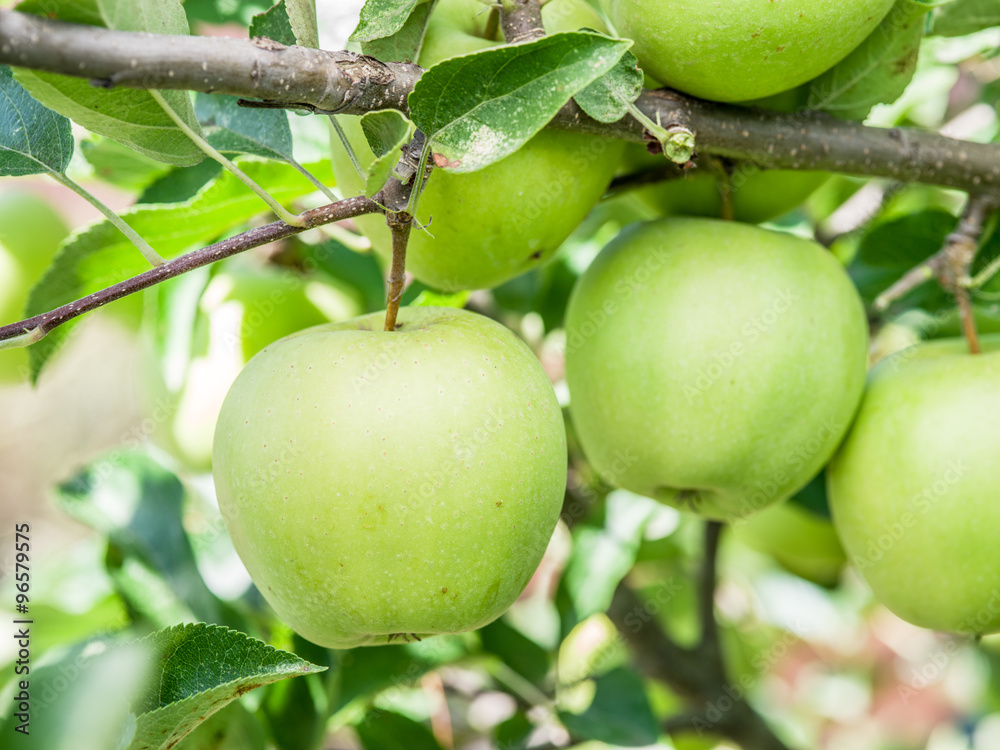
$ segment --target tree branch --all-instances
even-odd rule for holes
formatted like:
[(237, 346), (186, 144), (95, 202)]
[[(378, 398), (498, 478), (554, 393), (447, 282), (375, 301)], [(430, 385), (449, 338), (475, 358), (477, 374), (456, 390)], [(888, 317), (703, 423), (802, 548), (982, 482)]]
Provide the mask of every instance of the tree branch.
[[(422, 70), (406, 63), (384, 63), (348, 52), (327, 52), (280, 45), (274, 42), (141, 34), (64, 23), (11, 11), (0, 11), (0, 62), (94, 79), (103, 85), (188, 90), (223, 93), (313, 110), (359, 115), (374, 109), (394, 108), (407, 113), (406, 97)], [(870, 128), (811, 111), (785, 114), (701, 101), (667, 90), (645, 92), (635, 103), (651, 120), (694, 132), (698, 152), (752, 162), (768, 168), (821, 170), (931, 184), (974, 192), (1000, 193), (1000, 147), (994, 144), (978, 144), (911, 130)], [(551, 126), (644, 143), (643, 126), (629, 116), (614, 124), (602, 124), (590, 118), (572, 101), (553, 119)]]
[(542, 21), (540, 0), (501, 0), (501, 9), (500, 24), (506, 41), (510, 44), (515, 44), (533, 40), (546, 35)]
[(16, 323), (0, 326), (0, 342), (34, 332), (33, 340), (38, 340), (55, 328), (85, 313), (171, 278), (253, 248), (291, 236), (322, 225), (381, 211), (380, 206), (373, 200), (361, 196), (344, 200), (304, 212), (299, 216), (305, 221), (303, 226), (293, 226), (279, 221), (249, 230), (233, 237), (176, 258), (146, 272), (53, 310)]
[(969, 291), (970, 269), (977, 253), (979, 240), (988, 219), (1000, 206), (1000, 199), (993, 195), (973, 194), (969, 199), (959, 223), (954, 232), (949, 235), (942, 249), (913, 268), (876, 298), (873, 305), (876, 311), (883, 312), (894, 302), (928, 281), (935, 279), (948, 291), (954, 294), (958, 304), (964, 332), (973, 353), (978, 353), (978, 340)]
[(223, 38), (124, 32), (66, 22), (0, 9), (0, 63), (92, 79), (97, 86), (145, 89), (186, 90), (234, 95), (298, 106), (328, 113), (363, 114), (368, 111), (391, 108), (407, 113), (407, 96), (423, 71), (411, 63), (383, 63), (372, 58), (349, 52), (330, 52), (295, 46), (291, 48), (268, 39), (240, 40)]
[(701, 640), (692, 648), (685, 648), (676, 643), (654, 619), (645, 601), (623, 583), (616, 590), (608, 615), (637, 656), (636, 665), (645, 675), (668, 685), (691, 704), (692, 711), (667, 720), (663, 728), (670, 733), (710, 734), (731, 739), (747, 750), (789, 750), (746, 700), (747, 683), (729, 682), (719, 641), (714, 605), (717, 554), (722, 524), (708, 521), (705, 532), (705, 555), (699, 579), (699, 608), (702, 630)]

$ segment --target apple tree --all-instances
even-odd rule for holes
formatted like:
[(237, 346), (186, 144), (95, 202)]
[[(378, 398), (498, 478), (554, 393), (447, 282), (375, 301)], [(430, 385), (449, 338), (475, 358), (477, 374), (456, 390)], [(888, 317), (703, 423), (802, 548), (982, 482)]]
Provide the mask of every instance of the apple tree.
[(0, 603), (13, 634), (0, 649), (2, 747), (298, 750), (657, 747), (665, 750), (859, 748), (992, 750), (1000, 745), (1000, 481), (1000, 230), (1000, 10), (994, 0), (728, 0), (279, 0), (22, 0), (0, 9), (0, 490), (4, 501)]

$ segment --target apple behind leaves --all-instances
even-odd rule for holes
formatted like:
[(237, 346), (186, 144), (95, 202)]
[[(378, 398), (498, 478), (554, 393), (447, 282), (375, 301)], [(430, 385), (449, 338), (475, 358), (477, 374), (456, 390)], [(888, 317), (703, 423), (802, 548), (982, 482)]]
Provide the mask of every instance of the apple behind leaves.
[(566, 436), (560, 408), (548, 379), (534, 355), (508, 329), (482, 316), (458, 309), (402, 308), (396, 332), (384, 333), (382, 313), (313, 328), (278, 341), (253, 358), (237, 379), (223, 405), (215, 438), (214, 471), (220, 506), (234, 544), (255, 583), (280, 617), (309, 641), (336, 648), (381, 644), (434, 634), (462, 632), (487, 624), (507, 609), (528, 582), (546, 549), (561, 507), (567, 473)]
[(879, 601), (900, 617), (919, 626), (969, 635), (1000, 632), (1000, 487), (997, 470), (1000, 447), (1000, 335), (982, 337), (984, 353), (973, 357), (963, 339), (941, 340), (906, 349), (882, 361), (873, 371), (856, 422), (828, 469), (829, 497), (835, 525), (852, 563), (867, 580)]
[(605, 479), (624, 488), (715, 519), (743, 517), (786, 499), (820, 471), (846, 433), (864, 388), (867, 353), (867, 322), (860, 298), (842, 266), (823, 248), (813, 242), (744, 224), (703, 219), (672, 218), (629, 227), (606, 247), (581, 278), (571, 298), (567, 314), (566, 370), (574, 425), (588, 459)]
[(662, 83), (695, 96), (716, 101), (737, 102), (773, 95), (809, 81), (842, 60), (873, 32), (892, 7), (895, 0), (782, 0), (776, 3), (765, 0), (601, 0), (619, 34), (635, 41), (633, 50), (645, 72)]
[[(69, 231), (60, 215), (44, 200), (24, 190), (0, 192), (0, 326), (22, 320), (31, 288), (40, 280)], [(28, 379), (28, 356), (26, 348), (0, 350), (0, 384), (23, 382)]]
[[(622, 141), (567, 131), (542, 130), (513, 155), (474, 173), (452, 174), (438, 168), (432, 175), (418, 203), (417, 222), (428, 227), (426, 232), (415, 226), (408, 243), (407, 268), (416, 279), (443, 291), (492, 288), (547, 261), (584, 218), (605, 191), (614, 174), (624, 148)], [(426, 68), (448, 57), (497, 46), (500, 40), (483, 38), (489, 11), (477, 0), (441, 0), (432, 14), (419, 63)], [(550, 32), (600, 25), (600, 17), (581, 0), (553, 0), (543, 8), (543, 17)], [(383, 259), (391, 258), (391, 235), (382, 216), (359, 217), (354, 221)], [(339, 143), (333, 147), (333, 165), (341, 191), (346, 196), (360, 194), (365, 187)], [(346, 117), (338, 119), (364, 169), (375, 160), (357, 118)]]
[(269, 344), (291, 333), (326, 322), (351, 318), (360, 311), (357, 301), (339, 288), (276, 266), (262, 267), (240, 258), (227, 262), (211, 280), (200, 298), (195, 326), (195, 351), (180, 381), (172, 389), (156, 375), (151, 376), (149, 400), (162, 413), (169, 403), (170, 420), (169, 429), (160, 435), (169, 450), (194, 469), (207, 469), (211, 466), (212, 444), (217, 418), (227, 392), (239, 373), (252, 356)]

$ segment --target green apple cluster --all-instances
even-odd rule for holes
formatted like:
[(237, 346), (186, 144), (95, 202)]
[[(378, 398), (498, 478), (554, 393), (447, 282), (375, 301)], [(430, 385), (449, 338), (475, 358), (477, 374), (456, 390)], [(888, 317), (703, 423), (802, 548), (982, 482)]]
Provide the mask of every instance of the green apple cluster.
[[(7, 191), (0, 194), (0, 324), (12, 323), (22, 319), (31, 288), (40, 280), (69, 231), (60, 215), (45, 200), (26, 191)], [(0, 350), (0, 384), (20, 383), (27, 381), (28, 365), (27, 350), (23, 348)]]
[[(693, 218), (668, 218), (628, 228), (607, 246), (579, 280), (567, 310), (566, 373), (574, 425), (588, 459), (601, 474), (619, 486), (716, 519), (742, 518), (782, 501), (803, 487), (827, 463), (850, 425), (864, 388), (867, 353), (867, 320), (852, 281), (830, 253), (814, 242), (744, 224)], [(614, 463), (622, 454), (630, 461)]]
[(278, 341), (254, 357), (235, 381), (222, 407), (215, 438), (214, 473), (220, 507), (237, 551), (264, 597), (297, 632), (316, 643), (337, 648), (381, 644), (473, 629), (489, 623), (506, 610), (525, 587), (547, 546), (561, 508), (567, 474), (566, 438), (561, 411), (550, 382), (533, 353), (505, 327), (475, 313), (447, 308), (418, 307), (401, 309), (395, 332), (385, 332), (383, 313), (312, 328)]
[[(427, 229), (413, 228), (407, 249), (407, 267), (416, 279), (443, 291), (491, 288), (543, 264), (582, 221), (607, 188), (617, 168), (624, 148), (623, 142), (586, 134), (543, 130), (512, 155), (477, 172), (458, 174), (435, 170), (420, 198), (415, 220)], [(477, 0), (441, 0), (433, 10), (418, 63), (427, 68), (446, 58), (501, 45), (499, 37), (487, 35), (485, 6)], [(582, 0), (553, 0), (542, 9), (546, 28), (551, 32), (603, 26), (600, 17)], [(360, 194), (365, 187), (343, 148), (334, 144), (333, 163), (338, 185), (345, 195)], [(391, 258), (391, 235), (382, 217), (359, 217), (355, 222), (381, 258)], [(375, 160), (357, 118), (341, 118), (348, 140), (364, 169)]]
[(867, 581), (880, 601), (900, 617), (921, 626), (972, 635), (1000, 632), (1000, 558), (996, 544), (1000, 520), (1000, 492), (997, 481), (997, 459), (1000, 449), (1000, 335), (983, 337), (983, 354), (972, 356), (965, 340), (938, 340), (906, 349), (882, 361), (873, 370), (857, 419), (828, 470), (828, 488), (835, 524), (851, 561)]

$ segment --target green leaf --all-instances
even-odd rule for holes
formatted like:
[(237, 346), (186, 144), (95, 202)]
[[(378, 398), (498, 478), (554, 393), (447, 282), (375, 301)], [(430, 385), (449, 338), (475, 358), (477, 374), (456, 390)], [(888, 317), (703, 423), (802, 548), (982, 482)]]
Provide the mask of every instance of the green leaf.
[[(258, 198), (229, 173), (225, 173), (193, 198), (181, 203), (162, 205), (139, 205), (123, 212), (122, 217), (163, 256), (169, 258), (189, 249), (203, 245), (260, 213), (262, 208)], [(103, 221), (91, 225), (72, 236), (62, 248), (47, 273), (31, 291), (26, 314), (32, 316), (50, 310), (148, 270), (148, 266), (135, 252), (131, 244), (110, 222)], [(316, 187), (289, 165), (276, 162), (248, 162), (242, 165), (245, 172), (279, 201), (286, 202), (314, 191)], [(29, 348), (33, 380), (66, 339), (72, 323), (58, 328)], [(311, 165), (310, 170), (322, 180), (332, 180), (327, 162)]]
[(478, 631), (483, 650), (499, 657), (508, 666), (523, 677), (536, 684), (542, 683), (552, 667), (552, 659), (551, 655), (519, 631), (512, 627), (501, 617)]
[(389, 179), (402, 154), (402, 147), (411, 137), (412, 125), (408, 119), (400, 113), (395, 111), (368, 112), (361, 118), (360, 123), (370, 147), (377, 158), (369, 166), (364, 195), (371, 197), (378, 193)]
[(214, 160), (207, 159), (193, 166), (173, 168), (162, 177), (148, 186), (136, 200), (136, 204), (148, 204), (177, 203), (191, 199), (207, 184), (220, 176), (223, 168), (219, 163)]
[(367, 40), (361, 43), (362, 52), (385, 62), (417, 61), (422, 47), (430, 16), (437, 0), (425, 1), (413, 8), (406, 21), (398, 30), (384, 37)]
[(186, 35), (190, 33), (188, 21), (180, 0), (97, 0), (102, 19), (108, 28), (124, 31), (146, 32), (160, 34), (175, 34)]
[(596, 678), (596, 692), (592, 703), (581, 715), (560, 711), (559, 716), (566, 728), (576, 736), (623, 747), (645, 747), (655, 743), (659, 735), (659, 726), (650, 706), (642, 681), (639, 676), (629, 669), (618, 668)]
[[(104, 90), (93, 86), (88, 80), (44, 72), (15, 69), (15, 77), (38, 101), (95, 133), (109, 137), (153, 159), (178, 166), (189, 166), (199, 162), (205, 157), (197, 146), (178, 128), (147, 91), (124, 89)], [(187, 20), (179, 0), (98, 0), (97, 7), (104, 25), (114, 29), (126, 31), (145, 31), (167, 34), (189, 34)], [(173, 110), (196, 132), (200, 130), (187, 91), (165, 91), (161, 93)], [(50, 3), (37, 3), (37, 12), (63, 19), (62, 13), (77, 14), (82, 10), (79, 2), (64, 2), (54, 6)]]
[(311, 48), (319, 48), (319, 43), (315, 0), (284, 0), (289, 21), (298, 45)]
[(68, 22), (100, 26), (104, 25), (104, 21), (101, 15), (97, 0), (24, 0), (16, 6), (18, 12), (56, 17)]
[(250, 37), (265, 37), (291, 47), (296, 44), (296, 38), (283, 0), (278, 3), (269, 8), (266, 12), (255, 15), (250, 26)]
[(210, 144), (222, 153), (250, 155), (289, 162), (293, 160), (293, 142), (287, 112), (283, 110), (239, 107), (237, 97), (197, 93), (195, 101), (195, 109), (198, 121), (202, 126)]
[(365, 750), (442, 750), (429, 728), (424, 725), (398, 713), (381, 710), (372, 710), (356, 726), (357, 733)]
[(436, 164), (457, 172), (470, 172), (482, 168), (511, 154), (545, 126), (567, 101), (614, 66), (632, 43), (591, 32), (569, 32), (548, 36), (526, 44), (493, 48), (443, 61), (423, 74), (409, 97), (412, 120), (428, 137), (436, 154)]
[(623, 490), (618, 490), (608, 494), (604, 529), (581, 525), (574, 529), (574, 541), (572, 553), (563, 578), (563, 583), (573, 603), (576, 615), (581, 620), (595, 613), (606, 611), (617, 586), (634, 564), (646, 525), (661, 508), (655, 501)]
[[(178, 745), (179, 750), (266, 750), (266, 738), (260, 722), (239, 701), (235, 701), (211, 716), (201, 724)], [(302, 683), (302, 680), (291, 680), (286, 682), (276, 683), (280, 685)]]
[(924, 17), (936, 5), (916, 0), (897, 0), (889, 14), (864, 42), (842, 61), (809, 84), (808, 108), (827, 111), (843, 119), (863, 121), (876, 104), (895, 102), (900, 97), (913, 77), (925, 28)]
[(195, 624), (179, 626), (155, 633), (138, 643), (151, 650), (153, 671), (147, 677), (145, 690), (133, 703), (132, 709), (136, 715), (135, 733), (127, 750), (165, 750), (173, 746), (204, 720), (248, 691), (280, 680), (325, 670), (292, 654), (279, 650), (239, 632), (218, 626)]
[(185, 490), (177, 477), (152, 459), (140, 453), (115, 452), (94, 463), (57, 488), (57, 502), (67, 514), (102, 534), (121, 559), (133, 557), (165, 580), (174, 595), (185, 604), (198, 619), (217, 622), (222, 618), (220, 603), (202, 581), (182, 520)]
[[(942, 248), (947, 235), (953, 231), (957, 223), (956, 217), (941, 209), (929, 209), (908, 214), (900, 218), (877, 224), (864, 237), (848, 271), (867, 307), (871, 307), (874, 299), (912, 268), (925, 260)], [(892, 306), (886, 314), (891, 317), (906, 308), (918, 306), (932, 312), (950, 304), (947, 296), (932, 279), (910, 292)]]
[(172, 170), (170, 166), (148, 158), (114, 140), (98, 136), (81, 141), (81, 153), (94, 170), (95, 176), (108, 183), (132, 192), (140, 191)]
[(404, 26), (414, 10), (417, 6), (426, 2), (426, 0), (366, 0), (361, 10), (359, 23), (355, 30), (350, 37), (350, 41), (357, 42), (365, 42), (392, 36)]
[(638, 59), (630, 52), (626, 52), (609, 73), (593, 82), (574, 97), (576, 101), (588, 115), (599, 122), (608, 123), (617, 122), (628, 113), (629, 107), (642, 93), (644, 77), (638, 66)]
[(994, 0), (954, 0), (938, 10), (933, 21), (932, 33), (936, 35), (953, 37), (962, 36), (1000, 25), (1000, 5)]
[(69, 120), (48, 109), (32, 98), (24, 88), (15, 80), (9, 67), (0, 65), (0, 176), (21, 176), (49, 172), (64, 173), (73, 154), (74, 143)]

